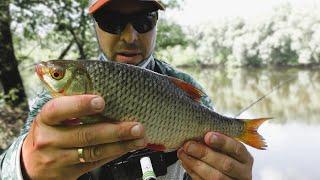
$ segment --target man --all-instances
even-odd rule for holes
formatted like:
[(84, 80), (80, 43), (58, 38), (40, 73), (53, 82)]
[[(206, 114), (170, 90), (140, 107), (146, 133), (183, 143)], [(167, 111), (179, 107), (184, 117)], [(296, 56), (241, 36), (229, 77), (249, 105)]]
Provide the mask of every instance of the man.
[[(117, 124), (105, 123), (82, 125), (75, 119), (80, 117), (101, 112), (105, 108), (105, 102), (101, 97), (94, 95), (85, 95), (62, 97), (53, 99), (47, 94), (40, 94), (28, 117), (27, 123), (21, 135), (1, 157), (1, 174), (3, 179), (76, 179), (80, 177), (80, 179), (136, 179), (136, 168), (140, 164), (134, 162), (132, 157), (149, 156), (153, 158), (162, 157), (167, 161), (154, 166), (155, 172), (164, 167), (167, 173), (158, 173), (160, 179), (210, 179), (251, 179), (253, 159), (243, 144), (223, 135), (212, 132), (207, 133), (204, 138), (204, 144), (192, 141), (187, 142), (175, 153), (158, 153), (147, 150), (135, 151), (145, 148), (147, 141), (144, 135), (144, 129), (141, 124), (134, 122), (125, 122)], [(155, 0), (97, 0), (92, 2), (89, 10), (94, 19), (97, 36), (102, 53), (100, 59), (132, 64), (184, 80), (200, 88), (198, 84), (189, 76), (175, 70), (167, 64), (153, 58), (152, 54), (154, 50), (156, 38), (156, 25), (158, 17), (157, 11), (165, 8)], [(206, 95), (201, 101), (206, 106), (210, 107), (210, 101)], [(176, 161), (177, 155), (180, 161)]]

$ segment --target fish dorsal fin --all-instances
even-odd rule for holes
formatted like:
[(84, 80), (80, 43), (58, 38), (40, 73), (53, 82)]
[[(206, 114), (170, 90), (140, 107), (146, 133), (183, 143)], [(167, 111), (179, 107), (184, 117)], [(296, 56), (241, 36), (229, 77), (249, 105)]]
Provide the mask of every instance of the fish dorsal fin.
[(201, 90), (197, 88), (191, 84), (179, 79), (173, 77), (169, 77), (170, 81), (176, 85), (178, 87), (188, 94), (192, 99), (198, 102), (200, 102), (200, 98), (206, 94)]

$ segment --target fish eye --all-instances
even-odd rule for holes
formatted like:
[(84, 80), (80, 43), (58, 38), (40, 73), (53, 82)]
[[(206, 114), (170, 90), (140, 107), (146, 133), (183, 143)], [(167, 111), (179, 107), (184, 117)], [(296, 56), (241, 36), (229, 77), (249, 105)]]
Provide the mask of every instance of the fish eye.
[(56, 80), (60, 80), (64, 77), (65, 73), (65, 69), (61, 68), (53, 68), (50, 70), (50, 74), (52, 78)]

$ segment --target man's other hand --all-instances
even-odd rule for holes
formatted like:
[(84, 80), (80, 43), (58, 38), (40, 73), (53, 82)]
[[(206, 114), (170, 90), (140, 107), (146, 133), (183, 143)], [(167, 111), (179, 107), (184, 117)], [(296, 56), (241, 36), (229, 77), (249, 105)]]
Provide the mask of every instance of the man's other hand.
[(252, 180), (252, 174), (253, 158), (246, 148), (243, 144), (231, 138), (218, 133), (208, 132), (204, 138), (205, 145), (192, 141), (187, 142), (182, 148), (178, 150), (178, 156), (181, 161), (182, 165), (193, 180), (204, 180), (208, 179), (217, 180), (227, 180), (231, 179)]

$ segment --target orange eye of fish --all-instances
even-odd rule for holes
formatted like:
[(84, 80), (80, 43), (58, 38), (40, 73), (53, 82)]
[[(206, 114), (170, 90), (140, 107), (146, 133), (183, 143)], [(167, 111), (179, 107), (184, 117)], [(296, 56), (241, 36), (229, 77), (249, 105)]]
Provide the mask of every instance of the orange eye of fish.
[(50, 72), (52, 78), (56, 80), (60, 80), (64, 77), (65, 73), (65, 70), (64, 69), (56, 68), (57, 69), (52, 69)]

